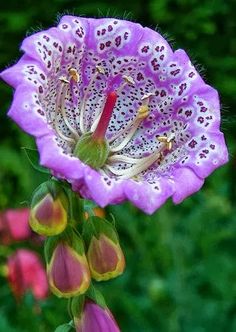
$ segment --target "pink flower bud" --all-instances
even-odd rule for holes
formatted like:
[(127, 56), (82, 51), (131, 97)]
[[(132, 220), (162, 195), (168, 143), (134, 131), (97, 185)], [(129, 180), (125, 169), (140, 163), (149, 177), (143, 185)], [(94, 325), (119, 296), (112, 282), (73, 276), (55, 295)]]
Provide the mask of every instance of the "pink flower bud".
[(56, 235), (60, 233), (66, 228), (67, 222), (67, 218), (68, 200), (66, 195), (64, 191), (56, 182), (48, 181), (40, 186), (33, 197), (30, 218), (30, 225), (33, 230), (39, 234), (43, 235), (48, 236)]
[[(80, 242), (72, 246), (65, 241), (61, 240), (55, 244), (50, 260), (48, 262), (47, 267), (48, 279), (51, 291), (59, 297), (63, 297), (68, 298), (82, 294), (87, 290), (90, 284), (90, 273), (86, 257), (83, 251), (80, 250), (82, 243), (81, 239), (79, 238), (76, 240)], [(49, 249), (50, 251), (50, 244)]]
[(21, 298), (27, 291), (31, 291), (36, 299), (43, 299), (47, 297), (48, 291), (48, 285), (47, 281), (46, 272), (37, 254), (32, 251), (24, 249), (18, 249), (13, 255), (8, 258), (7, 266), (8, 270), (8, 279), (12, 290), (14, 294), (17, 298)]
[(123, 273), (125, 266), (125, 260), (124, 255), (117, 239), (116, 243), (114, 242), (104, 234), (100, 233), (98, 239), (94, 235), (92, 238), (89, 245), (88, 254), (87, 252), (88, 261), (92, 277), (98, 281), (111, 279), (116, 277)]
[(0, 214), (0, 232), (1, 242), (4, 244), (9, 244), (13, 241), (20, 241), (25, 240), (30, 238), (32, 234), (29, 225), (29, 209), (27, 208), (24, 208), (20, 209), (9, 209)]
[(120, 330), (112, 314), (108, 308), (103, 308), (98, 305), (90, 300), (86, 300), (83, 309), (82, 314), (79, 315), (79, 318), (74, 318), (76, 330), (76, 332), (120, 332)]

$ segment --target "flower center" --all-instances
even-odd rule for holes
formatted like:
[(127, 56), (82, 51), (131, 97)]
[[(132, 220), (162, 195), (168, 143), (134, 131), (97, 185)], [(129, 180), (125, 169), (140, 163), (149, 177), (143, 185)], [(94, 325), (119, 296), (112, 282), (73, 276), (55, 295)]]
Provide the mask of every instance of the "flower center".
[[(154, 95), (154, 93), (146, 93), (141, 99), (140, 105), (133, 120), (128, 123), (125, 128), (119, 130), (113, 134), (111, 138), (107, 139), (106, 135), (113, 112), (116, 107), (117, 100), (125, 87), (128, 85), (133, 86), (135, 83), (131, 76), (122, 76), (123, 80), (119, 87), (115, 90), (108, 92), (101, 112), (95, 112), (96, 116), (90, 128), (86, 130), (85, 123), (85, 112), (87, 101), (89, 100), (92, 86), (98, 75), (104, 75), (105, 71), (102, 67), (96, 66), (95, 70), (85, 91), (84, 96), (79, 106), (78, 98), (73, 92), (81, 77), (75, 68), (69, 68), (69, 80), (65, 77), (60, 78), (61, 83), (56, 101), (56, 107), (54, 123), (54, 127), (59, 137), (72, 146), (73, 155), (93, 168), (101, 171), (102, 173), (124, 179), (135, 178), (141, 173), (150, 167), (153, 163), (157, 162), (160, 164), (166, 154), (172, 150), (174, 139), (173, 135), (168, 136), (167, 134), (156, 137), (160, 144), (157, 144), (157, 149), (148, 156), (136, 158), (124, 154), (123, 150), (136, 134), (142, 122), (150, 114), (149, 105), (150, 100)], [(72, 97), (72, 101), (79, 113), (79, 122), (77, 131), (72, 125), (67, 117), (65, 102), (70, 97)], [(65, 135), (65, 132), (60, 129), (58, 116), (62, 118), (68, 132), (69, 130), (69, 136)]]

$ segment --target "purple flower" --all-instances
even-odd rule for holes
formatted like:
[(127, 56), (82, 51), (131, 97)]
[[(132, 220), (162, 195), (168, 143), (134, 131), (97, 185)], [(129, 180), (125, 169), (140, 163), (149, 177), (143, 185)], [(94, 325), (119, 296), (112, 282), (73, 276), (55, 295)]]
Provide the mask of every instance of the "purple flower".
[(120, 332), (120, 330), (116, 323), (112, 314), (108, 308), (103, 308), (98, 305), (92, 301), (86, 300), (84, 306), (82, 314), (79, 318), (74, 317), (76, 329), (76, 332)]
[(40, 164), (49, 168), (55, 176), (65, 179), (72, 184), (73, 190), (78, 191), (85, 197), (94, 200), (102, 207), (128, 199), (147, 213), (152, 213), (171, 197), (176, 204), (202, 187), (205, 178), (215, 169), (227, 161), (228, 155), (223, 135), (220, 131), (220, 110), (218, 92), (205, 83), (192, 65), (184, 50), (173, 51), (165, 39), (156, 32), (135, 23), (110, 18), (102, 19), (92, 19), (64, 16), (57, 27), (37, 33), (25, 39), (21, 48), (24, 54), (17, 64), (2, 72), (1, 76), (5, 81), (16, 89), (9, 115), (24, 130), (35, 137), (40, 154)]

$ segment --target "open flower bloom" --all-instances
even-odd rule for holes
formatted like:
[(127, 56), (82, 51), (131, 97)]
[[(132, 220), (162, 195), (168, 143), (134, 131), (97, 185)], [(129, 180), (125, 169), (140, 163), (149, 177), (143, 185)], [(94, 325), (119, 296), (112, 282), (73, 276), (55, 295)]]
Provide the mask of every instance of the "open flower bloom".
[(9, 115), (24, 130), (35, 137), (40, 154), (40, 161), (42, 165), (49, 168), (54, 175), (67, 180), (75, 191), (79, 191), (84, 197), (95, 200), (101, 207), (128, 199), (147, 213), (152, 213), (171, 196), (176, 204), (201, 188), (205, 179), (213, 170), (226, 162), (228, 157), (223, 135), (220, 131), (220, 109), (217, 91), (205, 84), (183, 50), (173, 51), (167, 41), (159, 33), (135, 23), (110, 18), (102, 19), (91, 19), (68, 16), (63, 16), (57, 27), (37, 33), (25, 39), (21, 48), (24, 54), (18, 63), (2, 72), (1, 77), (16, 89)]
[(5, 211), (0, 214), (0, 242), (7, 244), (11, 243), (13, 241), (20, 241), (25, 240), (31, 238), (32, 234), (29, 224), (29, 213), (30, 213), (28, 208), (23, 208), (19, 209), (9, 209)]
[(76, 318), (77, 317), (74, 318), (75, 322), (76, 332), (120, 332), (120, 330), (116, 322), (115, 321), (113, 316), (109, 309), (100, 307), (99, 305), (89, 300), (86, 300), (84, 306), (81, 316), (82, 317)]
[(8, 279), (14, 295), (18, 298), (22, 297), (27, 291), (31, 291), (36, 299), (43, 299), (47, 297), (48, 293), (48, 285), (47, 281), (46, 272), (37, 254), (32, 251), (24, 249), (19, 249), (11, 256), (8, 259), (7, 268), (8, 266)]

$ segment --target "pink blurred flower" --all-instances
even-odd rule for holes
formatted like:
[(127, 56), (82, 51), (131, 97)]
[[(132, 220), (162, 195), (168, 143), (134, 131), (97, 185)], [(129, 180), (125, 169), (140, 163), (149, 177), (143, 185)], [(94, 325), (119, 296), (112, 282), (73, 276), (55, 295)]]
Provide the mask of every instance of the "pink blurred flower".
[(21, 209), (9, 209), (5, 211), (0, 214), (0, 241), (4, 244), (8, 244), (12, 242), (13, 241), (20, 241), (25, 240), (30, 238), (32, 234), (31, 230), (29, 226), (29, 209), (27, 208), (23, 208)]
[(45, 270), (37, 254), (32, 251), (25, 249), (19, 249), (12, 255), (8, 259), (7, 265), (8, 267), (8, 279), (12, 290), (14, 294), (17, 298), (21, 298), (27, 291), (31, 291), (36, 299), (43, 299), (47, 297), (48, 293), (48, 284)]

